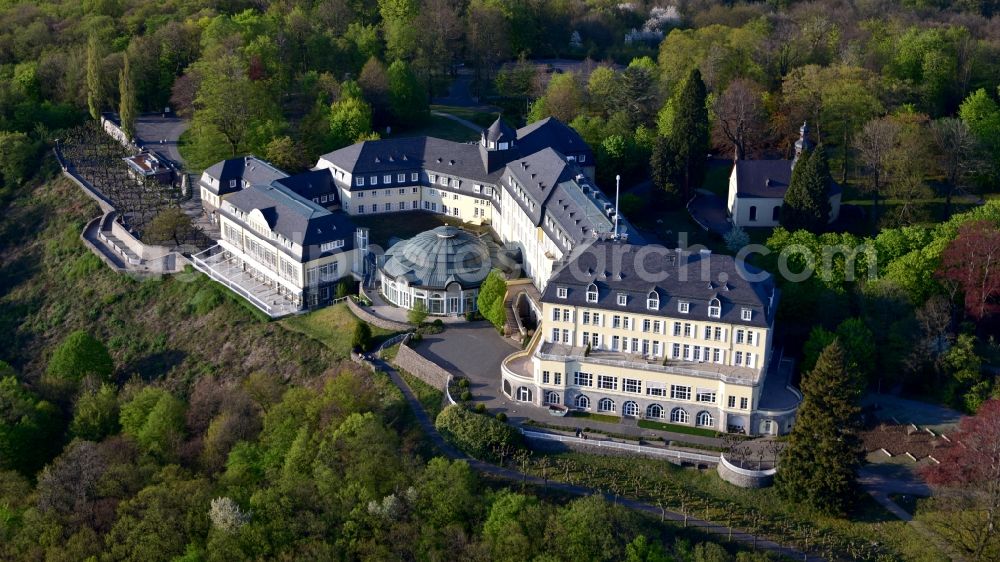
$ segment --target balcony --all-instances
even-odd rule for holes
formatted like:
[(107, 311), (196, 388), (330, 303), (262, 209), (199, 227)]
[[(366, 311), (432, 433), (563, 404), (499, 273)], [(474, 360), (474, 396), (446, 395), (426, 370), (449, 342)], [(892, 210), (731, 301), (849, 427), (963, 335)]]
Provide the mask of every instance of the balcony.
[(677, 360), (667, 360), (665, 365), (660, 358), (648, 359), (642, 355), (602, 350), (594, 350), (588, 353), (584, 347), (550, 343), (542, 343), (535, 354), (542, 360), (564, 361), (574, 361), (584, 363), (640, 370), (668, 374), (682, 375), (748, 386), (756, 386), (760, 381), (760, 371), (752, 368), (712, 363)]

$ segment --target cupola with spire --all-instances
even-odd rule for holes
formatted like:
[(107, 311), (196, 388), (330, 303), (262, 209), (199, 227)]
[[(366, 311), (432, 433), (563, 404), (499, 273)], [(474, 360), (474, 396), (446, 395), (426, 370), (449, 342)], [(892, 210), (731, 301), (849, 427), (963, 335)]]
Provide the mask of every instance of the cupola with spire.
[(499, 116), (489, 128), (483, 130), (481, 134), (481, 146), (489, 151), (506, 150), (513, 148), (516, 142), (517, 134), (515, 130), (509, 126), (503, 121), (501, 116)]
[(809, 128), (807, 122), (804, 121), (800, 129), (800, 138), (795, 143), (795, 154), (792, 163), (793, 170), (795, 165), (802, 153), (813, 149), (813, 145), (809, 140)]

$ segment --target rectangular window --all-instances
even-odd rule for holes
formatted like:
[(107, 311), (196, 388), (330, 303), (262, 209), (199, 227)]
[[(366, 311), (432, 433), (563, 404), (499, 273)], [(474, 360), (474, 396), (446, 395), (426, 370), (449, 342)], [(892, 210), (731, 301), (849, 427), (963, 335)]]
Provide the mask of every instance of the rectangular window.
[(687, 344), (683, 344), (683, 357), (686, 361), (691, 359), (691, 346)]
[(586, 160), (586, 156), (585, 154), (581, 154), (578, 158), (579, 162), (585, 162)]
[(743, 409), (747, 409), (748, 407), (748, 398), (744, 397), (740, 397), (740, 408)]
[[(413, 182), (417, 182), (419, 179), (419, 175), (417, 172), (413, 172), (412, 174), (411, 172), (411, 181)], [(414, 192), (416, 192), (415, 189), (414, 187)]]
[(642, 352), (643, 356), (648, 356), (650, 348), (650, 344), (649, 340), (643, 338), (642, 343)]
[(398, 173), (397, 176), (397, 181), (398, 183), (402, 183), (405, 182), (405, 174), (403, 173)]
[(747, 331), (747, 341), (748, 345), (752, 346), (756, 346), (757, 344), (757, 336), (756, 338), (757, 333), (754, 331)]
[[(320, 202), (325, 203), (329, 202), (328, 201), (328, 196), (326, 195), (324, 195), (320, 197)], [(315, 202), (315, 199), (314, 200)]]
[(618, 386), (618, 378), (616, 377), (605, 375), (598, 375), (598, 388), (605, 390), (617, 390)]
[(542, 372), (542, 383), (545, 384), (549, 384), (550, 380), (550, 372), (546, 370)]
[(364, 198), (365, 194), (365, 192), (364, 191), (360, 191), (356, 193), (356, 197), (360, 199), (360, 198)]
[(590, 324), (590, 312), (588, 311), (584, 311), (582, 315), (582, 324)]
[(561, 317), (561, 313), (559, 308), (553, 308), (552, 313), (552, 320), (555, 321), (559, 321)]
[(681, 349), (680, 344), (676, 343), (672, 343), (672, 358), (676, 359), (680, 358)]
[(620, 306), (625, 306), (627, 303), (627, 295), (625, 294), (618, 294), (617, 297), (617, 304)]
[(402, 211), (406, 209), (406, 205), (405, 202), (399, 202), (397, 206), (398, 210)]
[(742, 365), (743, 361), (743, 352), (739, 351), (736, 351), (735, 354), (734, 364), (737, 365)]
[(713, 352), (712, 362), (719, 363), (721, 362), (720, 356), (721, 358), (721, 350), (717, 348), (713, 348), (712, 352)]
[(364, 212), (364, 205), (363, 204), (359, 205), (358, 206), (357, 211), (358, 209), (358, 214), (363, 214)]
[(684, 326), (684, 337), (692, 337), (692, 325), (689, 323), (685, 323)]
[(342, 240), (337, 240), (324, 243), (321, 244), (321, 251), (325, 252), (326, 251), (330, 251), (337, 248), (342, 248), (344, 245), (344, 240), (340, 239)]
[(738, 344), (743, 344), (744, 342), (744, 331), (742, 330), (737, 330), (736, 332), (735, 343)]
[(645, 332), (649, 332), (651, 328), (651, 321), (648, 319), (643, 319), (642, 326), (642, 331)]
[(612, 336), (612, 350), (615, 351), (619, 351), (620, 343), (620, 337), (616, 335)]
[(391, 211), (391, 203), (385, 203), (384, 206), (384, 211), (388, 212)]
[(411, 202), (411, 209), (418, 209), (418, 201), (415, 200)]
[(690, 400), (691, 394), (691, 386), (671, 385), (670, 390), (670, 395), (671, 399), (678, 400)]
[[(391, 196), (391, 191), (390, 189), (386, 189), (385, 191), (384, 189), (384, 196), (388, 197)], [(389, 184), (387, 183), (391, 183), (391, 176), (386, 176), (386, 178), (389, 178), (384, 183)]]
[(601, 314), (596, 312), (594, 312), (592, 316), (592, 321), (593, 325), (598, 326), (602, 326), (601, 318)]
[(632, 353), (638, 353), (639, 351), (639, 339), (637, 338), (631, 338), (631, 349)]
[(696, 361), (701, 361), (701, 347), (699, 346), (693, 346), (693, 360)]
[(443, 186), (448, 186), (449, 184), (449, 178), (440, 175), (438, 183)]
[(363, 177), (357, 177), (356, 176), (355, 181), (356, 186), (364, 186), (365, 182)]
[(662, 328), (662, 324), (660, 320), (657, 320), (653, 321), (653, 332), (657, 333), (661, 333)]
[(708, 311), (709, 316), (713, 318), (719, 318), (721, 315), (721, 306), (709, 306)]
[(696, 401), (706, 403), (715, 403), (716, 399), (716, 392), (712, 390), (706, 389), (698, 389), (696, 395)]
[(714, 340), (721, 341), (723, 338), (723, 330), (719, 327), (715, 327), (714, 330)]
[(612, 327), (615, 328), (620, 328), (621, 326), (621, 316), (615, 314), (612, 318)]
[(712, 330), (711, 327), (706, 326), (704, 329), (704, 339), (707, 340), (711, 339), (711, 334)]
[(752, 318), (752, 310), (749, 308), (742, 308), (741, 311), (741, 319), (745, 321), (750, 321)]
[(653, 341), (653, 355), (658, 357), (661, 356), (661, 342), (657, 341)]
[(641, 380), (625, 378), (623, 381), (623, 389), (625, 392), (636, 393), (641, 393), (641, 389), (642, 385)]
[(678, 306), (678, 311), (681, 313), (685, 314), (689, 313), (689, 309), (690, 303), (687, 301), (679, 301)]
[(562, 316), (563, 314), (563, 321), (566, 322), (570, 322), (572, 313), (570, 309), (563, 309)]
[[(419, 188), (414, 186), (414, 187), (411, 188), (411, 193), (416, 194), (418, 193)], [(416, 181), (415, 179), (414, 181)]]
[(558, 287), (557, 290), (557, 297), (563, 299), (567, 298), (568, 290), (566, 287)]
[(370, 175), (369, 180), (370, 185), (374, 186), (377, 185), (377, 176), (371, 176)]
[(579, 386), (589, 387), (593, 385), (593, 375), (589, 373), (579, 372), (574, 372), (574, 385)]
[(677, 322), (674, 322), (673, 329), (673, 335), (677, 337), (681, 336), (681, 323)]
[(557, 385), (561, 385), (562, 383), (562, 374), (558, 372), (554, 373), (554, 384)]
[(570, 332), (567, 328), (562, 330), (563, 336), (563, 343), (569, 344), (571, 340), (570, 339)]
[(404, 188), (399, 188), (398, 190), (398, 194), (403, 195), (406, 193), (406, 189)]
[(551, 342), (554, 343), (559, 343), (560, 341), (560, 330), (557, 328), (553, 328)]
[(736, 404), (736, 397), (734, 396), (729, 396), (728, 399), (728, 407), (731, 408), (735, 408)]

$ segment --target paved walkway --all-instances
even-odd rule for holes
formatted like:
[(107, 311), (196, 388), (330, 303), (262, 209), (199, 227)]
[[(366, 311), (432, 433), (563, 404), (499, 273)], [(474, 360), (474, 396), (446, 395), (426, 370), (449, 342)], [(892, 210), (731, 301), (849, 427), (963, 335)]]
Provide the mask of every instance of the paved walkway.
[(414, 414), (418, 423), (437, 449), (450, 458), (467, 462), (472, 468), (481, 473), (506, 480), (539, 486), (578, 496), (600, 495), (608, 501), (620, 504), (630, 509), (660, 517), (661, 519), (685, 525), (715, 536), (720, 540), (729, 540), (798, 560), (813, 561), (820, 562), (822, 558), (808, 555), (800, 551), (742, 531), (663, 509), (653, 505), (617, 496), (587, 487), (551, 481), (526, 474), (516, 470), (491, 464), (469, 457), (446, 442), (437, 430), (420, 403), (395, 369), (382, 360), (374, 360), (374, 366), (388, 374), (395, 385), (399, 388)]
[(178, 149), (178, 142), (181, 135), (189, 126), (189, 121), (173, 115), (165, 116), (158, 114), (142, 114), (136, 120), (136, 135), (138, 144), (161, 153), (176, 163), (183, 169), (184, 162)]
[(481, 132), (484, 128), (473, 122), (449, 113), (438, 111), (431, 111), (432, 115), (445, 118), (451, 120), (477, 132)]
[(708, 231), (723, 236), (731, 230), (731, 225), (728, 219), (728, 214), (725, 201), (716, 195), (698, 189), (693, 199), (688, 203), (687, 208), (690, 215), (701, 227)]

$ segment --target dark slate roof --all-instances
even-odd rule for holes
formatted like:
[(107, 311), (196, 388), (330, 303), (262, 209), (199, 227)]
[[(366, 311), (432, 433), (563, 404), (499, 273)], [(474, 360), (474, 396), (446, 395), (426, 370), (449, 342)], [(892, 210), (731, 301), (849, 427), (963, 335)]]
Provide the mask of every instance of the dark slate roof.
[[(760, 198), (783, 198), (789, 186), (792, 173), (792, 160), (739, 160), (735, 162), (735, 169), (737, 176), (737, 197)], [(841, 186), (833, 181), (830, 187), (830, 195), (841, 192)]]
[(290, 190), (303, 198), (310, 199), (324, 195), (333, 195), (335, 198), (339, 193), (334, 184), (333, 177), (329, 170), (322, 170), (310, 171), (279, 179), (274, 182)]
[(489, 251), (485, 243), (469, 232), (450, 226), (442, 226), (419, 234), (411, 239), (396, 243), (385, 253), (380, 270), (392, 279), (405, 278), (409, 284), (431, 289), (447, 289), (449, 284), (456, 282), (464, 289), (477, 288), (489, 273), (491, 266)]
[(513, 142), (517, 140), (517, 132), (503, 121), (499, 115), (495, 122), (488, 128), (484, 130), (483, 134), (488, 142)]
[[(230, 196), (225, 200), (246, 214), (258, 208), (264, 216), (272, 230), (303, 247), (303, 261), (309, 261), (325, 255), (350, 250), (353, 246), (354, 226), (349, 217), (343, 212), (331, 212), (279, 185), (264, 186), (254, 185)], [(344, 247), (328, 252), (320, 252), (320, 244), (339, 239), (344, 239)], [(273, 244), (289, 256), (294, 256), (291, 250), (280, 244)]]
[(530, 154), (546, 148), (552, 148), (562, 154), (575, 156), (581, 153), (591, 155), (591, 165), (593, 161), (591, 149), (575, 130), (556, 119), (550, 117), (523, 127), (517, 131), (518, 145), (522, 154)]
[[(558, 271), (551, 277), (542, 297), (543, 302), (554, 304), (567, 303), (573, 305), (639, 314), (652, 314), (679, 319), (709, 320), (708, 307), (712, 298), (719, 298), (722, 316), (716, 321), (760, 327), (769, 327), (778, 302), (773, 277), (747, 264), (741, 264), (749, 274), (761, 273), (766, 277), (761, 281), (749, 282), (741, 274), (733, 257), (707, 253), (696, 253), (653, 246), (637, 246), (615, 241), (598, 241), (590, 245), (581, 245), (557, 265)], [(652, 290), (658, 294), (660, 306), (657, 313), (646, 308), (646, 297)], [(586, 289), (592, 283), (597, 285), (599, 298), (597, 303), (586, 303)], [(741, 310), (744, 306), (753, 309), (752, 320), (741, 320)], [(678, 312), (678, 301), (690, 302), (689, 314)], [(628, 294), (627, 305), (617, 305), (618, 293)], [(557, 293), (559, 287), (568, 288), (567, 299), (558, 298)]]
[[(246, 181), (252, 185), (269, 185), (276, 180), (287, 177), (289, 175), (266, 162), (253, 156), (246, 156), (225, 160), (217, 163), (206, 169), (205, 173), (219, 181), (218, 195), (225, 195), (242, 189), (242, 182)], [(233, 179), (239, 180), (236, 188), (229, 187), (229, 182)]]

